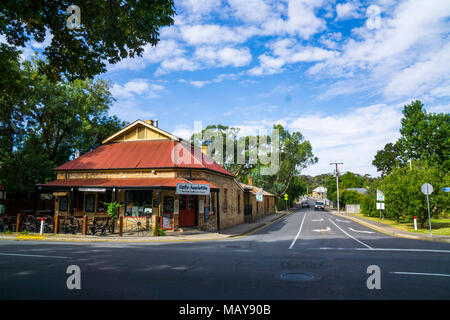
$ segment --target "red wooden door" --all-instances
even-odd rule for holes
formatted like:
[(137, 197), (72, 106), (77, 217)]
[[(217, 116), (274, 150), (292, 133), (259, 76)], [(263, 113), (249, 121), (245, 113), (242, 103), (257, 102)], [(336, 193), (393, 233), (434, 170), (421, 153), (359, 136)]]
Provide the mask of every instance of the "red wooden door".
[(195, 226), (195, 196), (180, 195), (179, 198), (179, 226), (182, 227), (190, 227)]

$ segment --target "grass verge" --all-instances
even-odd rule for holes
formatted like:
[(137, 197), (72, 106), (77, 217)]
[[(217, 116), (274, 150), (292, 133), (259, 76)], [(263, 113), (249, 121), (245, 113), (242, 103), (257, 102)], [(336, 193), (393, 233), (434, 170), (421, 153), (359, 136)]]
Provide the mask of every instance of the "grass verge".
[[(416, 232), (414, 229), (414, 222), (403, 222), (397, 223), (397, 221), (388, 219), (382, 219), (381, 223), (397, 229), (410, 232), (417, 233), (429, 234), (429, 226), (427, 222), (425, 228), (420, 228), (420, 225), (418, 225), (418, 229)], [(441, 218), (439, 219), (431, 219), (431, 226), (433, 235), (443, 235), (450, 236), (450, 218)], [(379, 217), (371, 217), (365, 216), (361, 214), (348, 214), (350, 215), (367, 219), (376, 222), (380, 222)]]

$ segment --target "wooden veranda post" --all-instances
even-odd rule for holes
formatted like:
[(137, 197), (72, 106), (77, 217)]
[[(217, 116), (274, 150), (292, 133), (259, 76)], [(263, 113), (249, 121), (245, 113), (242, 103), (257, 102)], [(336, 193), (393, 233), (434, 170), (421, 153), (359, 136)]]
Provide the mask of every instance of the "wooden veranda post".
[(123, 235), (123, 216), (120, 216), (119, 219), (119, 236), (122, 237)]
[(20, 230), (20, 228), (22, 220), (22, 214), (18, 213), (20, 214), (17, 214), (16, 227), (16, 232), (19, 232)]
[(59, 216), (55, 216), (54, 221), (54, 233), (57, 234), (59, 229)]
[(85, 235), (87, 234), (87, 217), (85, 214), (83, 217), (83, 225), (82, 234)]

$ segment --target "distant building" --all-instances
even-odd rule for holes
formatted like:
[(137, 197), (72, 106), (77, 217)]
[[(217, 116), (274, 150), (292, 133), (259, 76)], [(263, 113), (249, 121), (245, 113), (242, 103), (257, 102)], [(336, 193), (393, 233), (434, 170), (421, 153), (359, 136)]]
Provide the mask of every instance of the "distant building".
[[(251, 222), (256, 220), (266, 215), (270, 214), (275, 213), (275, 195), (272, 194), (260, 188), (253, 186), (250, 178), (249, 180), (249, 184), (240, 183), (244, 191), (244, 222)], [(263, 197), (262, 201), (257, 201), (257, 196), (258, 192), (262, 192)]]
[(323, 187), (324, 186), (320, 186), (316, 188), (312, 191), (312, 197), (314, 198), (321, 199), (325, 199), (327, 191), (327, 188)]

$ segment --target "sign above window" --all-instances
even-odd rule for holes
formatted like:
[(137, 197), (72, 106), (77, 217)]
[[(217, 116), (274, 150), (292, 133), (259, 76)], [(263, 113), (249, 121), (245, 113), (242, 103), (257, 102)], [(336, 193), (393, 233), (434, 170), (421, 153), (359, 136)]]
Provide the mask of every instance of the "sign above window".
[(106, 192), (106, 189), (102, 188), (79, 188), (79, 191), (84, 192)]
[(197, 184), (181, 183), (177, 183), (176, 188), (176, 194), (181, 195), (209, 195), (210, 193), (210, 185), (206, 184)]

